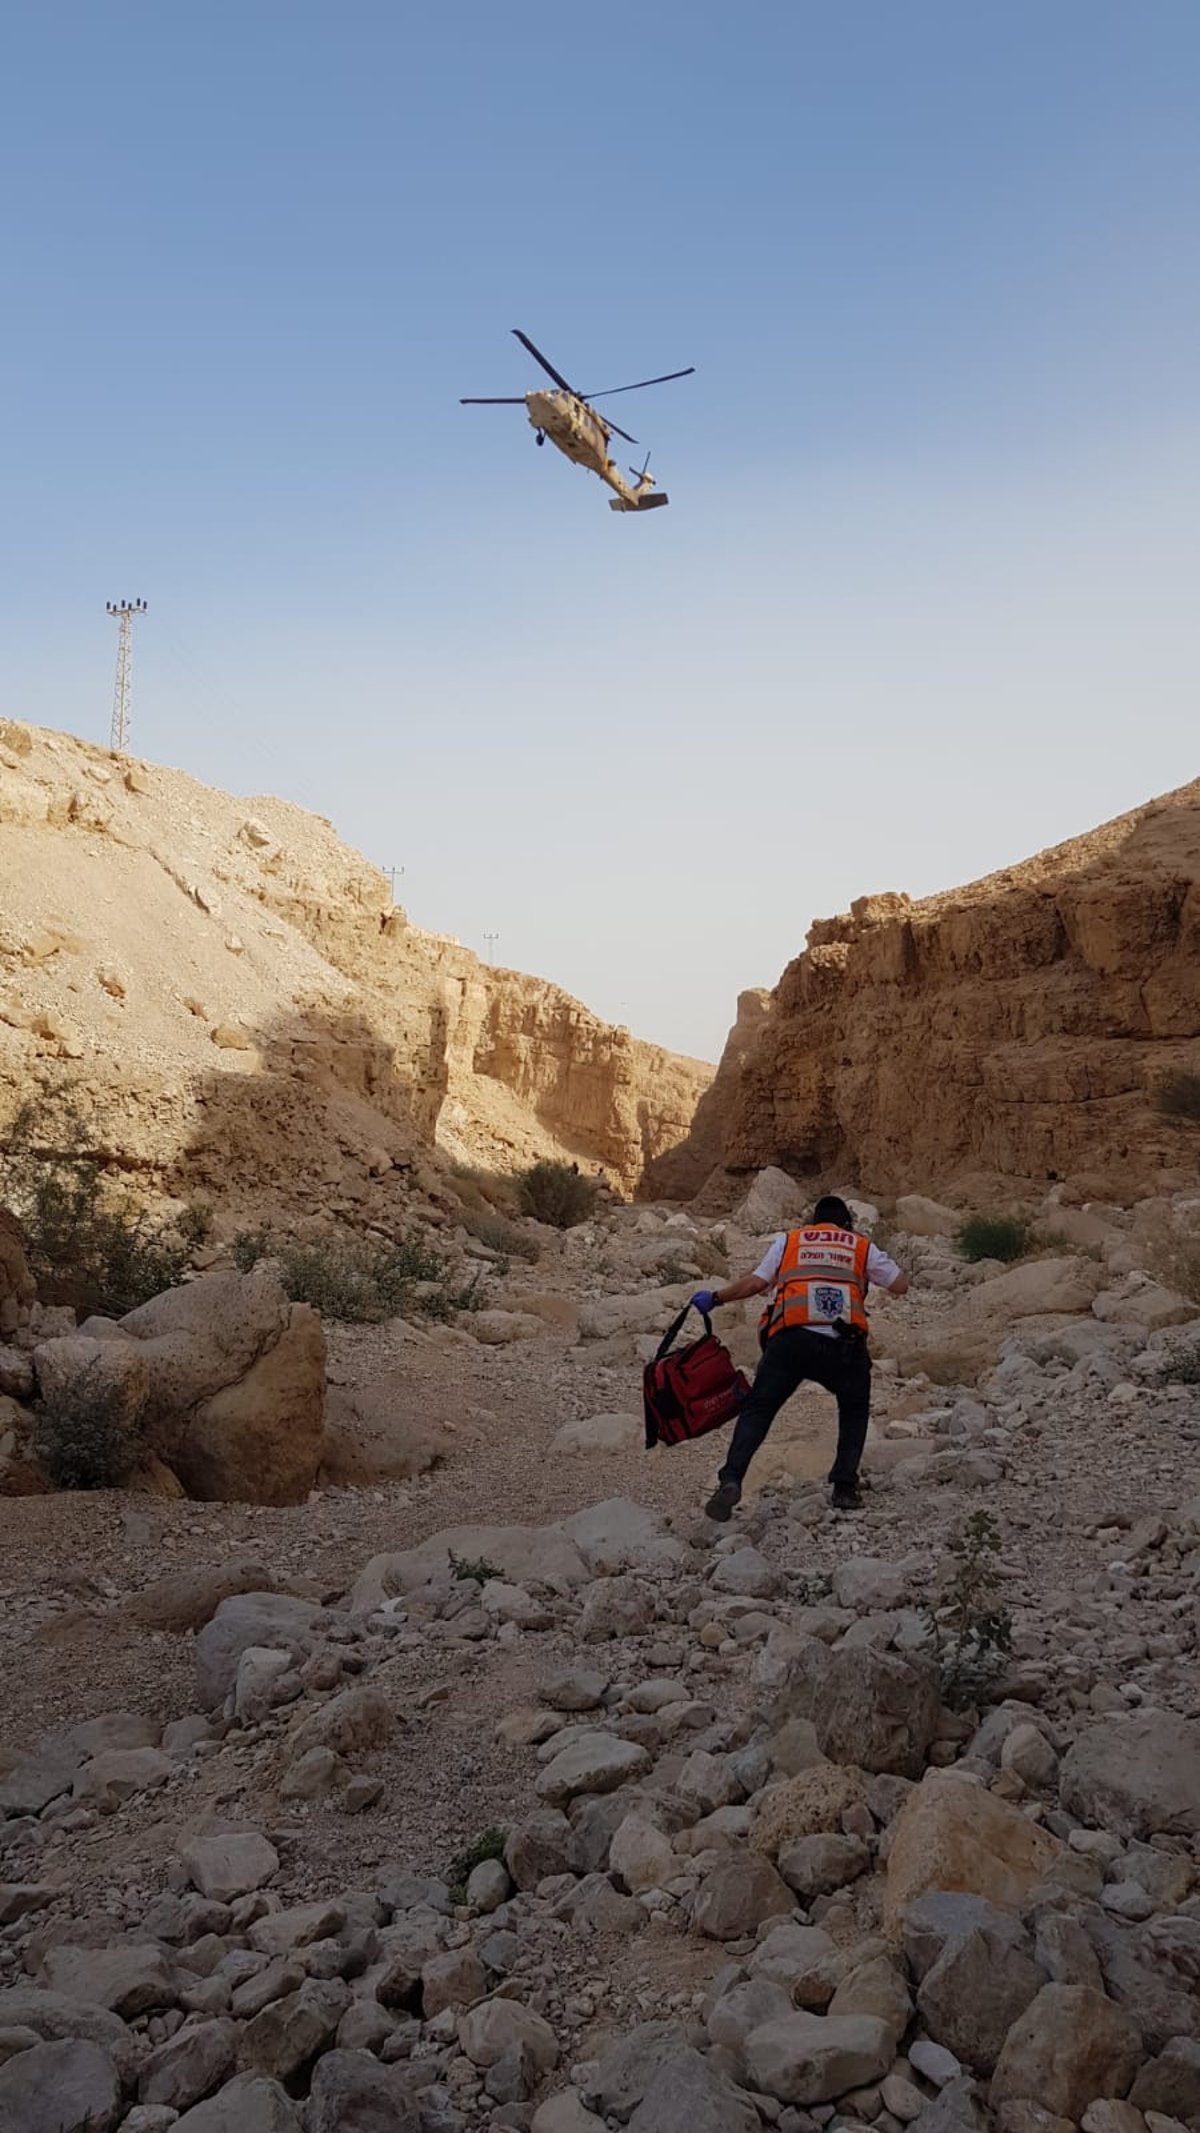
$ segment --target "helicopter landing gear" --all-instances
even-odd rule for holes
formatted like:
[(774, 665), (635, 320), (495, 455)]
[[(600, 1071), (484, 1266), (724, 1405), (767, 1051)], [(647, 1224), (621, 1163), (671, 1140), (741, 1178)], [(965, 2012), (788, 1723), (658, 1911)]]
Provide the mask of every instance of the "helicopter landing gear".
[(539, 429), (536, 433), (536, 444), (541, 448), (545, 442), (545, 433)]

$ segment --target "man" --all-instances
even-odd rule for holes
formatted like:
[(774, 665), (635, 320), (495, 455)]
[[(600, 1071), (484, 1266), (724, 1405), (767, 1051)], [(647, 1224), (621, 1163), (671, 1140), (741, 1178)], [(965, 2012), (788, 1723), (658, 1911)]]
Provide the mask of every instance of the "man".
[(866, 1302), (869, 1284), (898, 1297), (906, 1294), (910, 1282), (897, 1263), (855, 1230), (852, 1212), (840, 1198), (827, 1196), (818, 1200), (809, 1226), (779, 1235), (755, 1272), (720, 1290), (699, 1290), (690, 1301), (701, 1312), (774, 1290), (760, 1323), (761, 1360), (750, 1395), (737, 1420), (729, 1453), (705, 1512), (712, 1519), (727, 1522), (740, 1499), (747, 1470), (780, 1409), (804, 1380), (814, 1381), (836, 1396), (838, 1411), (838, 1446), (831, 1477), (833, 1508), (843, 1512), (863, 1508), (857, 1478), (869, 1420), (871, 1370)]

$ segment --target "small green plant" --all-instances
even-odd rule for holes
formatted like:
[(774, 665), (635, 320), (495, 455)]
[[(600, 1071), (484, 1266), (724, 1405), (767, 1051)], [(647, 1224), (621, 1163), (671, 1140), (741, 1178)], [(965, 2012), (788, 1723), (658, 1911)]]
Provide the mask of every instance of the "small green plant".
[(356, 1323), (373, 1323), (408, 1314), (448, 1318), (466, 1304), (447, 1287), (448, 1262), (416, 1239), (390, 1243), (371, 1237), (332, 1236), (308, 1241), (274, 1237), (261, 1230), (242, 1234), (234, 1241), (233, 1252), (237, 1267), (247, 1272), (265, 1256), (277, 1260), (289, 1300), (311, 1304), (326, 1317)]
[(490, 1860), (503, 1860), (509, 1832), (499, 1827), (491, 1827), (483, 1832), (450, 1861), (445, 1871), (445, 1878), (453, 1902), (460, 1905), (465, 1901), (468, 1881), (476, 1867)]
[(102, 1377), (93, 1384), (87, 1371), (43, 1402), (34, 1424), (33, 1449), (57, 1488), (72, 1490), (94, 1490), (118, 1487), (126, 1481), (137, 1465), (141, 1445), (130, 1427), (120, 1390)]
[(187, 1202), (177, 1224), (179, 1233), (185, 1244), (194, 1251), (208, 1242), (213, 1232), (213, 1209), (207, 1201), (192, 1199)]
[(1029, 1246), (1029, 1232), (1027, 1224), (1018, 1218), (1002, 1217), (971, 1216), (962, 1224), (956, 1239), (960, 1253), (972, 1263), (993, 1259), (1008, 1264), (1023, 1258)]
[(147, 1211), (113, 1195), (104, 1176), (105, 1156), (96, 1149), (86, 1121), (68, 1097), (24, 1104), (13, 1121), (0, 1157), (0, 1194), (20, 1221), (28, 1239), (30, 1266), (43, 1301), (71, 1305), (81, 1315), (122, 1316), (180, 1281), (190, 1256), (188, 1247), (167, 1224), (156, 1222)]
[(954, 1710), (972, 1706), (1001, 1671), (1012, 1646), (1012, 1623), (1009, 1611), (996, 1604), (1001, 1582), (997, 1561), (1000, 1545), (1000, 1531), (988, 1513), (980, 1509), (968, 1517), (951, 1546), (953, 1566), (938, 1603), (929, 1616), (931, 1634), (940, 1661), (944, 1701)]
[(490, 1581), (499, 1581), (503, 1579), (503, 1570), (485, 1558), (471, 1559), (460, 1557), (452, 1549), (449, 1553), (449, 1562), (453, 1576), (460, 1581), (474, 1581), (481, 1587)]
[(575, 1164), (545, 1159), (534, 1164), (521, 1175), (518, 1181), (521, 1211), (555, 1228), (564, 1229), (575, 1227), (590, 1217), (594, 1210), (598, 1192), (598, 1181), (584, 1176)]
[(1158, 1084), (1155, 1091), (1155, 1106), (1162, 1116), (1176, 1120), (1194, 1122), (1200, 1121), (1200, 1072), (1181, 1070), (1170, 1071)]

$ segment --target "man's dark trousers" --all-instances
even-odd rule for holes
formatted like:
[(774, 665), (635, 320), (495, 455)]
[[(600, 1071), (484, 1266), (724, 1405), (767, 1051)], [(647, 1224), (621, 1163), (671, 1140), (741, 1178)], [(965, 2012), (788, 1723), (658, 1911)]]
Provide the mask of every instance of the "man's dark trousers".
[(871, 1360), (865, 1339), (825, 1336), (801, 1327), (784, 1328), (768, 1338), (749, 1398), (738, 1416), (728, 1456), (718, 1478), (741, 1485), (752, 1460), (767, 1435), (776, 1414), (804, 1380), (817, 1383), (836, 1397), (838, 1412), (838, 1446), (831, 1479), (835, 1488), (854, 1488), (870, 1419)]

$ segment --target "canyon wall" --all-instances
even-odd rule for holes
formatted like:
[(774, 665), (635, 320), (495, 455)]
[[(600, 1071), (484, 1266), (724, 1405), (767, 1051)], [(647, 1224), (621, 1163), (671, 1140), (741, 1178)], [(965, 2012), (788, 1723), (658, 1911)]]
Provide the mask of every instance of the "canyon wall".
[(630, 1190), (650, 1162), (685, 1136), (712, 1069), (636, 1040), (544, 981), (487, 966), (461, 945), (410, 926), (381, 873), (339, 840), (329, 823), (279, 799), (236, 800), (186, 776), (13, 721), (0, 726), (0, 1133), (24, 1102), (68, 1095), (113, 1163), (177, 1192), (254, 1200), (265, 1191), (312, 1209), (370, 1200), (379, 1177), (418, 1165), (434, 1144), (463, 1161), (509, 1169), (542, 1154), (567, 1155)]
[(1200, 784), (1199, 780), (1088, 834), (970, 886), (919, 902), (894, 894), (863, 898), (847, 915), (818, 922), (749, 1032), (742, 1017), (688, 1140), (649, 1168), (646, 1189), (696, 1193), (718, 1163), (737, 1173), (774, 1163), (799, 1175), (863, 1182), (879, 1192), (947, 1188), (969, 1175), (1036, 1180), (1073, 1176), (1098, 1191), (1144, 1190), (1155, 1175), (1196, 1172), (1197, 1129), (1163, 1115), (1155, 1096), (1165, 1075), (1200, 1070)]

